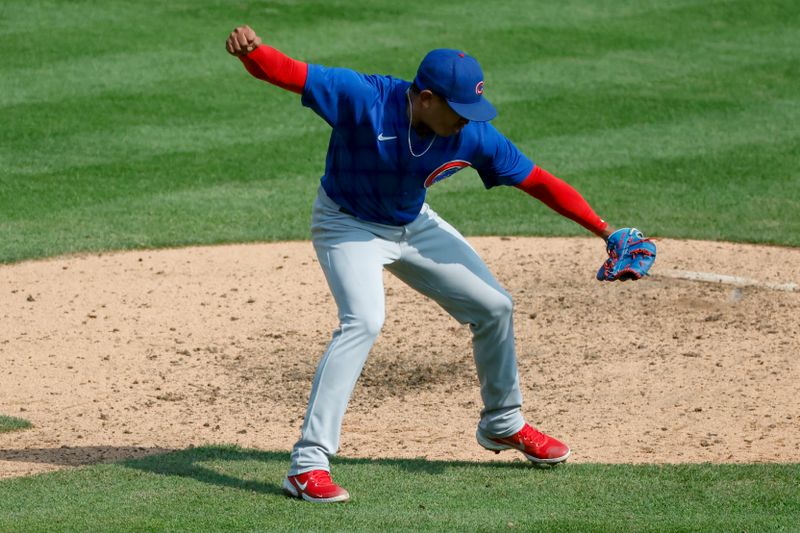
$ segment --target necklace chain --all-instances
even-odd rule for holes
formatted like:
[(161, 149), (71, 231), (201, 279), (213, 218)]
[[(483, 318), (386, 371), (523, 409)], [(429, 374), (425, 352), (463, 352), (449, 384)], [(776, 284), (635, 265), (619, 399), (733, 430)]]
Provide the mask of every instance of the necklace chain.
[(409, 90), (407, 90), (406, 93), (409, 105), (409, 123), (407, 135), (408, 144), (409, 150), (412, 156), (417, 158), (421, 157), (427, 153), (430, 149), (437, 138), (437, 134), (434, 133), (434, 135), (426, 149), (422, 153), (418, 154), (414, 153), (412, 146), (411, 139), (411, 123), (413, 115), (413, 109), (411, 99), (409, 94)]

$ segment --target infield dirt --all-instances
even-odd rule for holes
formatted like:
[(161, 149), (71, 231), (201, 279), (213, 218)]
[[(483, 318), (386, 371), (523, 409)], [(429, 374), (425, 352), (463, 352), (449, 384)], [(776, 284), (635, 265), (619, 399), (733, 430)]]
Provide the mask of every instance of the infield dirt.
[[(287, 452), (297, 439), (315, 366), (336, 325), (336, 311), (309, 242), (293, 242), (131, 252), (61, 258), (0, 266), (0, 413), (31, 420), (34, 429), (0, 434), (0, 479), (217, 442)], [(593, 276), (605, 253), (598, 239), (469, 238), (514, 299), (518, 359), (528, 421), (572, 445), (574, 462), (643, 463), (716, 462), (800, 462), (800, 293), (678, 280), (666, 276), (670, 271), (689, 270), (748, 277), (766, 283), (800, 282), (800, 249), (658, 239), (659, 255), (651, 277), (634, 283), (598, 283)], [(386, 274), (387, 314), (384, 328), (354, 392), (344, 426), (340, 455), (350, 457), (420, 457), (477, 461), (520, 459), (514, 452), (497, 455), (481, 450), (473, 437), (481, 406), (467, 326), (457, 323), (433, 303)]]

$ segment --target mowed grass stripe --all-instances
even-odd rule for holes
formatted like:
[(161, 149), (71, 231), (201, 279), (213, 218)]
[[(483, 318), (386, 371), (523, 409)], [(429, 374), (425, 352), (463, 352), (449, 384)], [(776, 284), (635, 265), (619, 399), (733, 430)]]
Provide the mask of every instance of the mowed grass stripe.
[(318, 506), (283, 497), (279, 485), (288, 463), (288, 453), (258, 451), (224, 447), (206, 447), (136, 460), (0, 482), (0, 529), (26, 530), (99, 530), (140, 531), (144, 529), (190, 530), (247, 529), (274, 530), (361, 530), (390, 529), (490, 531), (512, 527), (524, 530), (563, 531), (646, 531), (689, 530), (694, 531), (791, 530), (800, 507), (800, 493), (797, 486), (800, 465), (687, 465), (653, 466), (570, 464), (554, 469), (537, 469), (523, 463), (477, 463), (412, 460), (337, 460), (334, 466), (337, 479), (351, 491), (354, 499), (346, 505)]
[[(270, 156), (254, 157), (248, 165), (241, 162), (241, 153), (259, 154), (264, 148), (260, 141), (203, 152), (173, 153), (135, 161), (75, 169), (69, 177), (61, 179), (57, 196), (47, 190), (59, 176), (54, 176), (52, 180), (28, 179), (18, 189), (19, 194), (8, 193), (7, 201), (19, 205), (18, 216), (0, 219), (0, 256), (9, 262), (39, 255), (56, 255), (80, 250), (97, 251), (108, 249), (155, 247), (191, 244), (267, 240), (308, 239), (311, 200), (319, 184), (318, 169), (313, 177), (292, 167), (292, 161), (307, 163), (306, 141), (289, 138), (275, 143), (273, 148), (287, 157), (277, 169), (270, 165)], [(317, 169), (323, 164), (324, 144), (316, 151), (321, 159), (311, 164)], [(102, 195), (94, 191), (99, 182), (102, 187)]]
[[(739, 78), (737, 83), (726, 87), (733, 94), (709, 91), (709, 82), (720, 78), (729, 79), (734, 75), (776, 66), (800, 59), (800, 52), (788, 43), (800, 40), (800, 28), (777, 29), (768, 27), (760, 30), (752, 29), (748, 32), (749, 42), (743, 44), (741, 35), (733, 32), (725, 38), (717, 36), (700, 40), (684, 40), (680, 43), (651, 49), (634, 47), (611, 50), (599, 57), (584, 56), (560, 58), (549, 55), (542, 57), (528, 57), (526, 62), (515, 64), (502, 64), (488, 72), (494, 82), (492, 88), (499, 93), (496, 98), (500, 103), (529, 100), (532, 89), (538, 98), (551, 98), (562, 94), (566, 89), (574, 98), (590, 92), (607, 91), (621, 92), (644, 91), (657, 97), (665, 91), (687, 93), (687, 89), (694, 88), (693, 95), (699, 97), (753, 99), (757, 94), (743, 92), (740, 88), (749, 86), (750, 80)], [(785, 95), (789, 95), (792, 87), (781, 84), (779, 77), (768, 87)]]
[[(306, 132), (296, 131), (285, 134), (277, 134), (267, 143), (262, 142), (262, 137), (270, 137), (268, 126), (254, 136), (235, 133), (230, 141), (207, 145), (202, 142), (202, 132), (197, 137), (197, 144), (186, 143), (187, 139), (176, 140), (172, 150), (154, 149), (152, 153), (143, 148), (138, 156), (97, 162), (93, 162), (90, 155), (76, 161), (74, 165), (22, 178), (8, 178), (0, 181), (4, 185), (0, 193), (0, 202), (12, 203), (18, 208), (8, 215), (8, 219), (25, 218), (32, 213), (23, 208), (52, 212), (77, 207), (89, 207), (119, 198), (132, 198), (180, 189), (199, 187), (227, 182), (280, 181), (288, 176), (303, 175), (311, 183), (318, 183), (323, 170), (326, 138), (318, 133), (316, 124)], [(102, 150), (102, 145), (97, 145), (96, 150)]]
[[(740, 112), (710, 110), (682, 117), (678, 120), (658, 123), (642, 123), (569, 135), (558, 135), (517, 143), (526, 153), (530, 153), (536, 160), (536, 153), (546, 154), (549, 160), (559, 157), (559, 167), (570, 173), (600, 169), (610, 166), (626, 166), (649, 160), (708, 155), (740, 146), (763, 143), (796, 141), (800, 135), (800, 128), (791, 125), (800, 119), (800, 99), (768, 101), (762, 104), (750, 106)], [(713, 181), (737, 180), (737, 176), (725, 177)], [(772, 176), (779, 179), (783, 176)]]
[[(636, 198), (637, 202), (615, 202), (603, 208), (616, 220), (641, 220), (658, 227), (663, 234), (675, 237), (715, 240), (730, 240), (730, 228), (738, 226), (736, 239), (747, 242), (800, 246), (800, 180), (796, 171), (780, 164), (791, 160), (800, 148), (800, 140), (796, 139), (779, 144), (764, 142), (743, 144), (718, 152), (643, 161), (634, 165), (606, 168), (590, 175), (582, 174), (577, 180), (590, 197), (608, 183)], [(709, 177), (725, 173), (731, 177), (727, 180), (716, 180)], [(756, 160), (748, 155), (757, 151), (762, 158)]]
[[(300, 126), (279, 121), (273, 124), (255, 124), (249, 130), (248, 135), (243, 135), (241, 120), (229, 119), (224, 121), (198, 121), (190, 123), (172, 123), (168, 119), (160, 123), (149, 123), (103, 129), (94, 129), (88, 132), (55, 136), (50, 137), (39, 145), (48, 156), (40, 159), (32, 159), (19, 149), (22, 143), (15, 143), (2, 149), (7, 170), (19, 176), (32, 175), (43, 177), (48, 173), (63, 175), (72, 170), (84, 167), (101, 167), (105, 165), (115, 165), (123, 161), (130, 163), (141, 160), (153, 159), (164, 155), (184, 153), (202, 153), (212, 149), (227, 149), (234, 150), (247, 147), (252, 144), (252, 136), (256, 136), (265, 151), (277, 141), (298, 140), (312, 132), (319, 136), (325, 133), (325, 124), (318, 121)], [(181, 116), (175, 115), (175, 122), (180, 122)], [(299, 102), (293, 101), (291, 105), (299, 106)]]
[[(107, 24), (112, 23), (123, 24), (130, 21), (145, 20), (152, 12), (151, 7), (155, 4), (146, 2), (134, 3), (118, 1), (104, 3), (108, 8), (100, 8), (93, 2), (60, 1), (56, 0), (37, 0), (33, 2), (25, 0), (4, 0), (0, 21), (0, 37), (30, 37), (32, 28), (46, 27), (55, 31), (76, 28), (88, 29), (96, 28), (98, 24)], [(19, 44), (25, 47), (25, 39), (18, 39)], [(32, 38), (27, 42), (34, 42)]]
[[(302, 126), (309, 124), (323, 126), (320, 121), (301, 111), (298, 96), (270, 86), (250, 77), (239, 64), (231, 81), (239, 89), (233, 92), (215, 79), (193, 80), (175, 79), (168, 85), (162, 85), (145, 92), (111, 91), (101, 96), (74, 96), (59, 102), (17, 105), (4, 109), (3, 116), (13, 127), (0, 132), (1, 148), (8, 156), (17, 151), (22, 153), (31, 152), (47, 156), (52, 147), (47, 144), (30, 145), (34, 141), (41, 143), (67, 143), (72, 135), (79, 141), (82, 135), (105, 132), (112, 133), (128, 127), (181, 127), (190, 130), (205, 127), (211, 132), (217, 123), (221, 126), (217, 137), (224, 138), (230, 126), (239, 125), (237, 138), (254, 129), (274, 128), (285, 130), (295, 125)], [(276, 114), (288, 112), (289, 119), (276, 120)], [(80, 145), (71, 147), (73, 151), (78, 151)]]

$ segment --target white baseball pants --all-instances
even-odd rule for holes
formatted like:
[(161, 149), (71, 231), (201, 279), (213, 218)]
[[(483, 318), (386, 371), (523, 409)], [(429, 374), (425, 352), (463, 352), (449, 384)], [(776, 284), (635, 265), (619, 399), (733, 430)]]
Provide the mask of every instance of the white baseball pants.
[(520, 411), (522, 401), (515, 354), (511, 297), (499, 284), (483, 261), (462, 235), (425, 204), (418, 218), (406, 226), (394, 226), (365, 222), (342, 212), (320, 187), (313, 209), (312, 238), (317, 256), (337, 305), (340, 324), (319, 363), (313, 382), (300, 440), (293, 447), (289, 476), (317, 469), (329, 470), (329, 458), (338, 451), (342, 420), (353, 389), (373, 344), (384, 322), (385, 310), (382, 272), (384, 267), (416, 290), (431, 298), (462, 324), (469, 324), (473, 335), (473, 353), (480, 383), (483, 405), (479, 427), (483, 432), (502, 437), (518, 432), (525, 423)]

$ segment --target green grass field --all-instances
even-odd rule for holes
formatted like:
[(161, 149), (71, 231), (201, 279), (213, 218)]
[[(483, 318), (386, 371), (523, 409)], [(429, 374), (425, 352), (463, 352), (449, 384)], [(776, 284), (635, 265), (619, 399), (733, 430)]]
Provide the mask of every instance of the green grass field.
[(706, 465), (650, 466), (567, 465), (550, 469), (534, 469), (522, 463), (473, 463), (414, 460), (339, 460), (334, 463), (338, 478), (356, 495), (347, 505), (314, 505), (283, 497), (279, 485), (289, 459), (288, 454), (219, 447), (206, 447), (121, 463), (0, 482), (0, 530), (49, 531), (56, 529), (75, 531), (256, 530), (303, 531), (326, 530), (487, 531), (508, 530), (562, 532), (587, 531), (796, 531), (800, 502), (796, 467), (783, 465)]
[[(486, 94), (501, 112), (495, 124), (540, 165), (575, 185), (602, 216), (617, 226), (635, 225), (654, 235), (800, 246), (800, 7), (796, 1), (602, 0), (404, 3), (387, 1), (121, 1), (3, 0), (0, 15), (0, 263), (83, 251), (308, 238), (310, 205), (324, 165), (328, 127), (292, 95), (254, 80), (224, 50), (224, 39), (234, 26), (248, 22), (272, 45), (301, 60), (411, 78), (424, 52), (433, 47), (461, 47), (479, 58), (486, 73)], [(289, 460), (285, 453), (205, 448), (159, 457), (0, 482), (0, 530), (68, 530), (365, 529), (603, 531), (800, 531), (800, 465), (646, 466), (570, 465), (549, 471), (519, 465), (339, 460), (336, 477), (354, 493), (352, 505), (319, 508), (283, 498), (277, 489)], [(476, 174), (464, 172), (431, 188), (428, 202), (467, 235), (584, 235), (586, 231), (511, 188), (484, 190)]]

